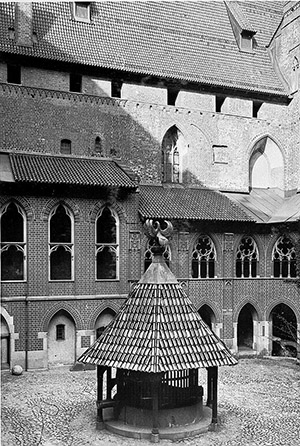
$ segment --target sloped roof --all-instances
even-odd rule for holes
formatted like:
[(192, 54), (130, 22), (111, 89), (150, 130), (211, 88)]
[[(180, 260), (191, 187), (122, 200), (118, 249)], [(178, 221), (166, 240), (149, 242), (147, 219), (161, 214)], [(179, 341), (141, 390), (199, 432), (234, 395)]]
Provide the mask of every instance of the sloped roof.
[(212, 221), (216, 220), (223, 221), (254, 221), (253, 218), (240, 207), (222, 193), (208, 189), (181, 187), (156, 186), (150, 185), (140, 185), (140, 202), (139, 211), (142, 217), (146, 218), (171, 219), (209, 220)]
[[(34, 154), (16, 153), (2, 153), (2, 159), (9, 159), (9, 162), (4, 163), (6, 171), (10, 163), (11, 170), (10, 175), (14, 182), (23, 183), (54, 184), (63, 184), (87, 186), (118, 187), (131, 188), (137, 188), (137, 182), (133, 181), (125, 171), (119, 167), (117, 163), (108, 159), (74, 158), (76, 157)], [(4, 177), (8, 178), (7, 172)]]
[(253, 188), (249, 194), (237, 193), (224, 193), (227, 197), (237, 204), (252, 218), (258, 223), (275, 223), (292, 221), (296, 221), (300, 219), (300, 194), (285, 198), (281, 196), (273, 189), (265, 189)]
[(255, 51), (251, 54), (239, 51), (229, 19), (225, 3), (221, 1), (106, 1), (91, 3), (91, 23), (82, 23), (72, 19), (69, 2), (33, 2), (33, 29), (37, 35), (37, 41), (32, 48), (17, 46), (13, 40), (9, 38), (8, 28), (14, 26), (14, 3), (0, 3), (1, 20), (0, 27), (0, 50), (9, 53), (100, 67), (145, 75), (149, 75), (256, 92), (262, 92), (273, 95), (287, 95), (273, 68), (266, 48), (282, 16), (281, 2), (238, 2), (240, 12), (257, 31)]
[(77, 361), (93, 364), (149, 373), (156, 373), (197, 368), (227, 365), (235, 365), (237, 362), (223, 342), (209, 328), (204, 322), (176, 279), (160, 256), (155, 258), (140, 281), (134, 287), (113, 321), (107, 326), (105, 330), (95, 343), (82, 354)]

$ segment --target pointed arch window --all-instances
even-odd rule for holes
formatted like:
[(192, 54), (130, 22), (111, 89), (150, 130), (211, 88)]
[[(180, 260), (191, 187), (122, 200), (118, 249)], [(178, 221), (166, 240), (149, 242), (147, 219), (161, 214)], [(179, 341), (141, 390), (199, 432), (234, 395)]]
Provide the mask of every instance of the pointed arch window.
[(74, 279), (74, 219), (69, 209), (62, 204), (58, 204), (51, 212), (49, 218), (49, 279), (52, 281), (69, 281)]
[(235, 266), (235, 273), (236, 277), (257, 277), (258, 271), (258, 251), (257, 246), (255, 242), (252, 237), (243, 237), (237, 249), (236, 255)]
[(182, 161), (180, 158), (181, 146), (185, 145), (184, 144), (184, 139), (182, 134), (175, 125), (168, 130), (163, 139), (162, 144), (162, 181), (169, 183), (177, 183), (182, 182), (182, 172), (181, 165)]
[(8, 203), (3, 209), (1, 213), (1, 281), (22, 281), (26, 280), (26, 221), (25, 214), (21, 207), (15, 203)]
[(259, 258), (258, 249), (256, 244), (252, 237), (243, 237), (237, 249), (236, 256), (236, 277), (241, 278), (252, 278), (257, 277), (258, 273), (258, 262)]
[[(153, 254), (154, 256), (152, 249), (155, 243), (154, 240), (149, 240), (147, 243), (146, 249), (144, 255), (144, 272), (146, 271), (151, 264), (153, 260)], [(168, 267), (170, 267), (171, 255), (170, 245), (167, 245), (163, 253), (163, 257)]]
[(96, 219), (96, 280), (113, 280), (118, 279), (119, 271), (119, 221), (116, 214), (108, 207), (104, 207)]
[(288, 278), (291, 277), (297, 277), (296, 259), (296, 255), (295, 248), (290, 239), (285, 236), (281, 236), (276, 242), (274, 246), (272, 254), (273, 270), (273, 276), (276, 277)]
[(211, 238), (206, 235), (202, 235), (195, 244), (192, 255), (192, 278), (214, 278), (215, 276), (216, 250), (213, 242)]

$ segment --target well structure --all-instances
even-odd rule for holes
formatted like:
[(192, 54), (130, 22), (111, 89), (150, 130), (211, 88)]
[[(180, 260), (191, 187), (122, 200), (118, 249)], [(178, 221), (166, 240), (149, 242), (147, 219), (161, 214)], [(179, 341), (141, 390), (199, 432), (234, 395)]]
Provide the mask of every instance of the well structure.
[[(153, 261), (138, 283), (134, 284), (127, 298), (114, 319), (95, 342), (78, 360), (87, 364), (97, 365), (97, 427), (109, 429), (122, 435), (138, 438), (148, 438), (157, 443), (161, 437), (174, 439), (197, 434), (210, 426), (214, 428), (217, 424), (218, 366), (234, 366), (237, 362), (227, 347), (210, 328), (206, 325), (176, 278), (165, 263), (162, 254), (171, 232), (171, 223), (165, 223), (165, 229), (161, 229), (160, 222), (147, 221), (145, 225), (149, 237), (153, 239), (155, 244)], [(199, 385), (198, 372), (200, 368), (207, 368), (207, 396), (206, 405), (203, 404), (203, 387)], [(110, 407), (110, 420), (105, 419), (104, 412)], [(105, 399), (103, 395), (104, 376), (106, 387)]]

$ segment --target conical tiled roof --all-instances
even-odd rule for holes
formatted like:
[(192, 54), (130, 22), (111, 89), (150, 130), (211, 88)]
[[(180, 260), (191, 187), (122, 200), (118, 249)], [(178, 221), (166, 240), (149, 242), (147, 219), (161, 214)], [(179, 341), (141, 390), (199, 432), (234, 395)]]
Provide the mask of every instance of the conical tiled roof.
[(237, 362), (223, 342), (209, 328), (203, 321), (192, 303), (175, 277), (164, 262), (161, 257), (156, 257), (141, 279), (133, 288), (125, 302), (114, 319), (90, 348), (79, 358), (80, 362), (150, 373), (154, 373), (226, 365), (235, 365)]

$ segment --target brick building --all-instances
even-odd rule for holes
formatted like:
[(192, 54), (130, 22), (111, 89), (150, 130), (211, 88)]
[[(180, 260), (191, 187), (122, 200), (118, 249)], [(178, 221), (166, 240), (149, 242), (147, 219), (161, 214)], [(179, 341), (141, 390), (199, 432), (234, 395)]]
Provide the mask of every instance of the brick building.
[(170, 248), (165, 253), (166, 262), (182, 283), (203, 318), (235, 353), (279, 353), (279, 341), (294, 353), (295, 347), (292, 337), (282, 328), (283, 317), (294, 331), (300, 326), (300, 309), (296, 259), (299, 236), (300, 198), (300, 122), (299, 118), (300, 2), (166, 2), (122, 2), (0, 3), (1, 19), (0, 29), (1, 165), (1, 323), (2, 363), (4, 367), (20, 364), (27, 369), (42, 368), (57, 364), (72, 364), (110, 321), (126, 297), (132, 282), (138, 280), (151, 261), (152, 252), (142, 227), (146, 218), (171, 220), (175, 229)]

